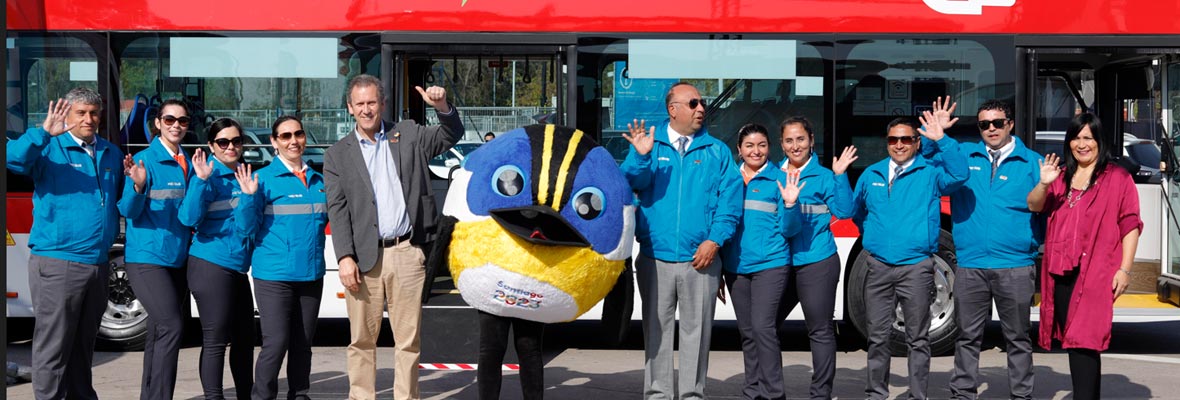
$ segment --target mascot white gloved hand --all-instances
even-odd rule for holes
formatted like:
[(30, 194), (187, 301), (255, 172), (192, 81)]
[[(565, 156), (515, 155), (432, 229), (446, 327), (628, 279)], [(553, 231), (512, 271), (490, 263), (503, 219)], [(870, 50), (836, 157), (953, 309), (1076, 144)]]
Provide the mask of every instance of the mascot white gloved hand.
[(494, 315), (547, 323), (570, 321), (584, 313), (604, 298), (614, 285), (632, 251), (634, 228), (634, 211), (632, 191), (611, 155), (581, 131), (554, 125), (533, 125), (507, 132), (483, 145), (466, 157), (461, 168), (455, 171), (442, 214), (455, 218), (447, 259), (454, 282), (464, 300), (474, 308)]

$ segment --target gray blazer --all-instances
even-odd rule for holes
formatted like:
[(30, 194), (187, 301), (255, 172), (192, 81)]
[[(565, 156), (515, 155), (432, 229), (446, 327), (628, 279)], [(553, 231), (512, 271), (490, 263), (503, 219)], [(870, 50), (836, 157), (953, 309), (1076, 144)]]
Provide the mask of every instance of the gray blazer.
[[(367, 272), (375, 266), (379, 254), (378, 231), (375, 199), (370, 175), (365, 165), (357, 136), (353, 133), (340, 140), (325, 152), (323, 169), (327, 196), (327, 203), (333, 244), (337, 260), (350, 256), (354, 258), (361, 272)], [(419, 246), (434, 240), (436, 236), (438, 210), (430, 184), (429, 160), (451, 148), (464, 135), (464, 128), (457, 109), (452, 106), (452, 113), (448, 115), (439, 114), (440, 126), (424, 127), (409, 119), (395, 124), (384, 121), (388, 136), (392, 138), (395, 132), (400, 134), (396, 143), (390, 142), (391, 151), (400, 178), (408, 214), (412, 224), (412, 243)]]

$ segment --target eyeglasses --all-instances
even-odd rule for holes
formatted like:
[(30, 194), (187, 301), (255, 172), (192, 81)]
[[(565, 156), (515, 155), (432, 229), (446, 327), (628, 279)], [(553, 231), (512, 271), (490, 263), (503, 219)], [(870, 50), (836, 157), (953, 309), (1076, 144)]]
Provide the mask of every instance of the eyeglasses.
[(887, 141), (889, 145), (893, 145), (899, 142), (905, 145), (912, 145), (918, 141), (918, 136), (887, 136)]
[(277, 138), (284, 141), (290, 140), (293, 138), (305, 138), (306, 134), (304, 130), (299, 130), (292, 132), (281, 132), (276, 135)]
[(698, 105), (702, 107), (707, 108), (706, 100), (697, 98), (698, 99), (692, 99), (686, 102), (682, 102), (676, 101), (670, 103), (677, 104), (685, 104), (691, 109), (696, 109)]
[(167, 125), (172, 125), (178, 123), (183, 126), (187, 126), (192, 121), (188, 116), (177, 117), (170, 115), (165, 115), (159, 118)]
[(241, 136), (238, 136), (231, 139), (223, 138), (216, 139), (213, 141), (220, 149), (225, 150), (230, 146), (237, 147), (241, 147), (243, 144), (243, 140)]
[(1010, 119), (1002, 118), (1003, 119), (986, 120), (982, 120), (978, 121), (977, 125), (980, 130), (988, 130), (990, 125), (996, 129), (1002, 129), (1007, 123)]

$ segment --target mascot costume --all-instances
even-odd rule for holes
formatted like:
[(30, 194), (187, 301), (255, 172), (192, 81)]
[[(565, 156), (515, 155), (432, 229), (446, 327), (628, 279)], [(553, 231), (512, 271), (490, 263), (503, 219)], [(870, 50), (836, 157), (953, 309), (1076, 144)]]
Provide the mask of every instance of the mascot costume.
[(510, 131), (490, 141), (466, 157), (461, 168), (455, 171), (443, 210), (442, 236), (436, 246), (434, 260), (427, 274), (428, 287), (443, 258), (448, 262), (451, 275), (465, 302), (479, 311), (480, 351), (477, 368), (480, 399), (499, 398), (502, 364), (511, 325), (521, 366), (520, 375), (524, 399), (541, 398), (543, 387), (541, 344), (544, 323), (572, 321), (604, 298), (614, 285), (632, 251), (634, 228), (633, 193), (611, 154), (579, 130), (553, 125), (532, 125)]

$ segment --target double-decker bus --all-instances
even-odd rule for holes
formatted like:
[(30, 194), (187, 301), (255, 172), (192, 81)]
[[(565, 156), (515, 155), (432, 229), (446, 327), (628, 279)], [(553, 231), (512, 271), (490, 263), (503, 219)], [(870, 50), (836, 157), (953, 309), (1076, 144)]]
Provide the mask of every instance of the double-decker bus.
[[(256, 1), (149, 2), (141, 0), (12, 0), (6, 3), (6, 137), (11, 140), (42, 121), (48, 101), (79, 85), (96, 89), (105, 98), (101, 134), (133, 154), (152, 137), (146, 122), (160, 98), (184, 98), (197, 116), (187, 143), (204, 144), (204, 125), (218, 117), (237, 117), (253, 140), (247, 162), (268, 163), (268, 124), (282, 114), (300, 114), (314, 143), (308, 157), (315, 168), (317, 151), (350, 133), (351, 119), (345, 110), (344, 89), (348, 78), (364, 72), (380, 77), (390, 97), (383, 117), (431, 122), (413, 86), (442, 85), (462, 112), (471, 148), (488, 132), (498, 133), (538, 121), (572, 125), (591, 135), (621, 160), (628, 148), (620, 136), (629, 120), (663, 120), (662, 97), (670, 84), (683, 79), (696, 84), (708, 101), (707, 129), (733, 146), (737, 128), (752, 121), (774, 128), (784, 116), (802, 115), (815, 122), (817, 159), (825, 165), (845, 146), (856, 145), (861, 156), (851, 169), (853, 180), (870, 164), (885, 157), (884, 126), (894, 116), (915, 116), (940, 96), (953, 96), (961, 120), (949, 133), (963, 141), (977, 142), (975, 109), (986, 99), (1003, 99), (1015, 105), (1016, 132), (1026, 143), (1054, 147), (1050, 138), (1079, 110), (1094, 111), (1113, 129), (1103, 143), (1122, 152), (1138, 175), (1144, 222), (1132, 289), (1140, 293), (1119, 301), (1119, 318), (1175, 318), (1175, 308), (1156, 308), (1162, 301), (1180, 303), (1180, 225), (1171, 206), (1180, 204), (1176, 165), (1162, 165), (1176, 155), (1171, 140), (1180, 122), (1180, 2), (1024, 0), (762, 0), (560, 1), (556, 0)], [(27, 282), (28, 234), (32, 221), (29, 181), (6, 173), (7, 317), (32, 316)], [(113, 251), (110, 299), (100, 334), (106, 343), (133, 347), (142, 341), (144, 313), (127, 284), (117, 246)], [(832, 221), (844, 270), (835, 318), (865, 327), (862, 282), (867, 269), (856, 229), (849, 221)], [(931, 337), (936, 354), (950, 351), (956, 332), (952, 286), (956, 265), (948, 215), (941, 235)], [(622, 338), (635, 314), (635, 287), (629, 271), (609, 297), (586, 317), (603, 319), (607, 337)], [(344, 318), (343, 289), (333, 275), (335, 257), (329, 244), (322, 316)], [(453, 296), (427, 305), (425, 324), (462, 315), (463, 304)], [(461, 153), (435, 160), (445, 172)], [(720, 307), (717, 318), (732, 318), (732, 309)], [(437, 188), (445, 191), (447, 177), (438, 172)], [(772, 145), (772, 160), (783, 160), (781, 151)]]

